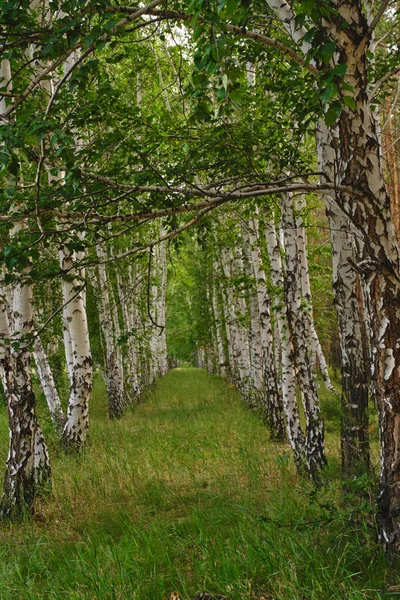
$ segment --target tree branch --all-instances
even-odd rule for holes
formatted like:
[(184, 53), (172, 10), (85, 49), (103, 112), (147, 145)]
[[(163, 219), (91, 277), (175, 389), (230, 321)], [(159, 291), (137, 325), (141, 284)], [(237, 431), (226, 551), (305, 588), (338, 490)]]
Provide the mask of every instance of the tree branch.
[(161, 237), (141, 246), (127, 251), (109, 258), (103, 260), (91, 261), (81, 263), (80, 268), (88, 267), (100, 264), (108, 264), (115, 261), (123, 259), (138, 253), (143, 252), (162, 242), (169, 240), (175, 237), (198, 222), (203, 216), (212, 210), (216, 206), (209, 206), (202, 210), (192, 219), (180, 227)]
[(369, 95), (369, 101), (372, 101), (375, 96), (384, 83), (394, 76), (400, 72), (400, 66), (397, 66), (387, 73), (379, 80), (376, 83), (371, 91)]
[[(298, 64), (307, 70), (315, 76), (319, 73), (318, 69), (314, 65), (308, 64), (307, 66), (305, 58), (281, 42), (258, 33), (254, 31), (248, 30), (244, 27), (238, 27), (228, 23), (225, 23), (226, 29), (230, 32), (247, 39), (251, 39), (262, 44), (279, 50), (283, 55), (288, 56)], [(149, 11), (149, 14), (156, 16), (164, 16), (165, 19), (174, 19), (186, 21), (191, 21), (194, 15), (188, 15), (182, 12), (174, 11)], [(207, 21), (199, 17), (198, 21), (205, 24)]]
[[(75, 51), (82, 47), (83, 42), (79, 42), (70, 48), (37, 75), (30, 83), (25, 90), (12, 105), (11, 105), (0, 115), (0, 119), (4, 120), (17, 109), (39, 84), (43, 79), (59, 66)], [(96, 44), (100, 41), (106, 41), (110, 40), (112, 35), (118, 33), (121, 28), (145, 14), (146, 14), (164, 1), (165, 0), (154, 0), (151, 3), (143, 7), (132, 12), (133, 13), (121, 20), (114, 26), (110, 33), (103, 34), (86, 50), (84, 56), (86, 57), (90, 52), (95, 50)], [(61, 81), (64, 82), (65, 78)]]
[(370, 34), (374, 31), (383, 15), (391, 0), (383, 0), (379, 9), (375, 17), (371, 23), (368, 29), (368, 34)]

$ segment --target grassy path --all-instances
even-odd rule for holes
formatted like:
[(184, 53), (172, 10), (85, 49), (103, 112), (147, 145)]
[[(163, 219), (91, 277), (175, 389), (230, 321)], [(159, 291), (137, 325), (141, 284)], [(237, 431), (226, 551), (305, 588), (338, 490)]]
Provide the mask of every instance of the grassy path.
[[(366, 529), (362, 504), (349, 525), (349, 512), (336, 502), (340, 494), (333, 484), (314, 494), (308, 482), (298, 479), (293, 470), (288, 447), (271, 443), (261, 421), (243, 407), (235, 391), (220, 380), (196, 369), (176, 369), (159, 382), (144, 403), (119, 422), (107, 421), (104, 389), (98, 384), (92, 403), (91, 444), (85, 455), (79, 459), (66, 456), (51, 442), (54, 478), (53, 497), (39, 506), (35, 518), (21, 525), (0, 525), (0, 600), (38, 599), (53, 600), (169, 600), (173, 591), (178, 591), (180, 600), (188, 600), (203, 592), (220, 594), (230, 600), (309, 600), (389, 598), (379, 591), (397, 582), (395, 575), (386, 569), (384, 558)], [(0, 414), (1, 452), (6, 452), (5, 409)]]

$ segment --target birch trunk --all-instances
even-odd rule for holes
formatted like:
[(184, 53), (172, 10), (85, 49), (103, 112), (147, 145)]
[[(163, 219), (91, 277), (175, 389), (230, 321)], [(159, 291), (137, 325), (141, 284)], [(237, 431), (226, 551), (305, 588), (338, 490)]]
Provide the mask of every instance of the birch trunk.
[(260, 316), (258, 301), (254, 284), (254, 274), (252, 268), (250, 252), (250, 243), (247, 231), (244, 229), (242, 232), (242, 243), (245, 255), (244, 261), (245, 272), (248, 278), (247, 293), (248, 306), (243, 307), (250, 313), (249, 342), (250, 368), (250, 388), (255, 397), (255, 405), (259, 404), (268, 420), (268, 413), (267, 400), (265, 390), (263, 383), (263, 350), (261, 337)]
[(236, 327), (238, 343), (238, 359), (245, 374), (242, 385), (244, 399), (247, 401), (251, 408), (257, 408), (256, 404), (256, 400), (250, 392), (251, 386), (251, 359), (249, 337), (249, 330), (246, 322), (246, 318), (248, 314), (248, 308), (245, 301), (241, 287), (237, 285), (236, 281), (241, 279), (244, 271), (243, 264), (243, 253), (241, 247), (237, 246), (235, 249), (229, 248), (228, 252), (230, 257), (229, 262), (229, 266), (231, 277), (231, 286), (232, 296), (235, 303)]
[[(354, 232), (350, 219), (340, 208), (332, 197), (326, 195), (325, 199), (331, 232), (332, 250), (332, 268), (334, 299), (338, 319), (341, 362), (341, 404), (342, 410), (341, 423), (341, 442), (342, 468), (344, 475), (348, 476), (355, 472), (364, 472), (370, 469), (369, 435), (368, 391), (370, 375), (368, 371), (368, 352), (366, 346), (365, 316), (363, 310), (360, 289), (363, 284), (356, 270), (356, 246)], [(317, 133), (317, 139), (319, 150), (319, 161), (326, 178), (334, 181), (334, 162), (336, 158), (337, 132), (327, 130), (325, 123), (320, 121)]]
[[(32, 287), (30, 283), (22, 280), (16, 284), (12, 294), (4, 289), (2, 267), (0, 270), (0, 368), (4, 390), (7, 402), (9, 426), (9, 449), (4, 480), (4, 491), (0, 506), (0, 515), (8, 518), (21, 517), (27, 512), (32, 512), (35, 498), (51, 486), (51, 472), (48, 451), (44, 438), (36, 417), (35, 397), (32, 386), (30, 355), (28, 345), (31, 340), (33, 325)], [(0, 65), (0, 86), (11, 91), (11, 72), (9, 60), (1, 60)], [(6, 108), (5, 96), (0, 101), (0, 117)], [(17, 223), (12, 230), (11, 236), (15, 235), (23, 226)], [(28, 276), (29, 266), (21, 276)], [(12, 314), (9, 313), (12, 303)]]
[(303, 218), (303, 214), (306, 207), (304, 196), (296, 200), (295, 206), (296, 210), (296, 220), (297, 242), (299, 255), (300, 271), (302, 294), (305, 301), (305, 309), (308, 313), (308, 317), (310, 324), (310, 329), (312, 349), (317, 358), (325, 386), (329, 391), (334, 391), (330, 378), (325, 357), (315, 328), (309, 272), (307, 254), (307, 241)]
[[(218, 314), (220, 314), (221, 320), (223, 324), (223, 330), (225, 334), (226, 350), (224, 346), (224, 356), (227, 360), (228, 371), (227, 374), (230, 380), (234, 382), (235, 377), (234, 375), (235, 371), (233, 351), (233, 347), (229, 322), (229, 317), (224, 294), (221, 288), (220, 279), (222, 270), (220, 267), (220, 262), (216, 259), (213, 264), (213, 276), (215, 284), (216, 299), (217, 299), (216, 305)], [(217, 301), (220, 297), (220, 303)]]
[(280, 248), (273, 219), (267, 220), (265, 228), (267, 247), (270, 263), (270, 278), (275, 292), (273, 296), (273, 308), (278, 328), (281, 346), (282, 366), (282, 393), (288, 436), (293, 452), (296, 465), (300, 471), (306, 470), (307, 463), (306, 458), (305, 438), (300, 424), (296, 393), (296, 376), (294, 362), (294, 350), (289, 330), (284, 299), (284, 280)]
[(266, 276), (262, 264), (258, 242), (258, 222), (254, 219), (250, 219), (248, 226), (248, 244), (250, 252), (250, 258), (256, 283), (256, 288), (257, 298), (260, 320), (260, 336), (262, 347), (262, 356), (263, 370), (271, 438), (275, 440), (285, 440), (285, 425), (283, 413), (283, 405), (281, 396), (278, 387), (278, 379), (275, 366), (274, 353), (274, 344), (271, 320), (271, 311), (270, 300), (268, 294)]
[(96, 246), (97, 255), (100, 262), (98, 266), (99, 293), (98, 300), (100, 325), (104, 339), (105, 353), (105, 370), (106, 386), (109, 403), (109, 414), (110, 418), (120, 418), (126, 410), (126, 401), (124, 389), (124, 376), (123, 372), (122, 359), (116, 343), (115, 321), (117, 316), (113, 315), (115, 308), (115, 304), (112, 306), (110, 298), (109, 281), (105, 264), (101, 264), (107, 257), (107, 251), (101, 243)]
[(138, 403), (140, 400), (139, 365), (138, 346), (136, 341), (137, 315), (136, 299), (138, 295), (138, 283), (136, 279), (136, 270), (132, 264), (127, 266), (125, 283), (122, 279), (119, 269), (116, 273), (119, 297), (122, 310), (124, 325), (124, 334), (128, 334), (128, 361), (130, 368), (129, 378), (131, 392)]
[(373, 365), (372, 390), (378, 405), (381, 447), (381, 473), (378, 498), (379, 523), (381, 539), (388, 549), (396, 552), (400, 551), (400, 446), (399, 442), (400, 416), (400, 255), (390, 203), (384, 184), (376, 122), (369, 103), (366, 55), (371, 41), (371, 35), (361, 1), (352, 2), (346, 1), (337, 5), (338, 13), (349, 25), (346, 31), (327, 26), (330, 34), (339, 46), (340, 61), (348, 65), (344, 81), (353, 87), (356, 111), (345, 106), (338, 122), (338, 144), (332, 139), (336, 157), (335, 166), (335, 181), (339, 184), (358, 191), (357, 196), (344, 190), (337, 190), (335, 201), (351, 220), (363, 240), (362, 246), (358, 248), (357, 269), (362, 276), (368, 289), (371, 314), (372, 352)]
[[(338, 319), (341, 356), (342, 390), (342, 465), (344, 474), (349, 474), (355, 469), (369, 469), (368, 410), (368, 377), (366, 369), (366, 351), (362, 302), (358, 290), (360, 286), (358, 274), (354, 271), (355, 257), (355, 245), (348, 213), (344, 214), (336, 200), (327, 195), (326, 204), (331, 230), (333, 262), (333, 285)], [(329, 181), (336, 181), (336, 158), (341, 142), (335, 144), (333, 140), (339, 136), (333, 127), (330, 132), (321, 118), (317, 130), (317, 145), (319, 149), (319, 158), (321, 169)], [(292, 7), (284, 0), (267, 0), (270, 6), (292, 37), (300, 46), (305, 56), (311, 49), (311, 45), (304, 40), (305, 28), (297, 26)], [(349, 3), (344, 3), (343, 8), (346, 13)], [(342, 62), (336, 57), (336, 62)]]
[[(338, 122), (336, 143), (335, 136), (331, 136), (331, 161), (325, 164), (328, 181), (332, 173), (337, 186), (343, 185), (354, 193), (338, 188), (334, 197), (334, 203), (350, 220), (363, 241), (362, 250), (358, 252), (355, 268), (364, 281), (369, 295), (372, 359), (372, 394), (378, 406), (381, 447), (381, 474), (378, 498), (379, 524), (381, 540), (390, 550), (398, 552), (400, 547), (400, 446), (398, 442), (400, 426), (400, 254), (390, 202), (385, 189), (377, 127), (368, 96), (367, 54), (373, 42), (373, 32), (363, 11), (362, 0), (334, 0), (333, 4), (338, 16), (347, 26), (337, 28), (337, 20), (324, 19), (323, 27), (339, 47), (337, 64), (346, 64), (347, 70), (343, 81), (351, 88), (356, 110), (345, 105)], [(294, 16), (290, 13), (289, 20), (294, 25)], [(272, 7), (277, 0), (267, 0)]]
[[(93, 363), (90, 351), (89, 337), (86, 310), (82, 292), (82, 282), (77, 280), (71, 281), (62, 280), (63, 302), (65, 308), (65, 320), (68, 325), (68, 332), (71, 342), (71, 352), (73, 363), (70, 375), (71, 379), (70, 394), (65, 425), (63, 431), (63, 442), (66, 448), (73, 450), (81, 450), (86, 442), (89, 426), (89, 413), (88, 406), (93, 383)], [(74, 267), (73, 257), (62, 249), (60, 255), (61, 268), (65, 271), (71, 273)]]
[(394, 99), (387, 98), (387, 107), (384, 112), (385, 120), (383, 127), (384, 132), (383, 136), (384, 144), (384, 149), (383, 154), (385, 158), (385, 162), (387, 177), (387, 185), (391, 203), (391, 209), (399, 243), (400, 243), (400, 173), (399, 168), (400, 154), (400, 150), (397, 142), (400, 134), (400, 128), (397, 117), (399, 108), (398, 107), (400, 99), (400, 82), (399, 80)]
[[(167, 266), (166, 243), (159, 243), (159, 258), (161, 275), (159, 295), (159, 307), (158, 311), (159, 315), (159, 324), (162, 328), (160, 331), (158, 336), (159, 346), (158, 367), (159, 373), (162, 376), (166, 375), (168, 368), (168, 359), (166, 339), (166, 302), (167, 280)], [(163, 227), (161, 227), (160, 236), (164, 235), (165, 231)]]
[(207, 354), (211, 353), (212, 360), (210, 362), (210, 358), (208, 355), (208, 367), (212, 373), (219, 374), (218, 340), (217, 335), (213, 304), (212, 292), (210, 279), (207, 276), (207, 280), (205, 283), (206, 287), (207, 309), (207, 319), (209, 323), (209, 328), (211, 340), (211, 348), (209, 349)]
[[(0, 358), (2, 367), (5, 392), (7, 398), (10, 438), (6, 470), (4, 480), (4, 492), (0, 507), (0, 513), (6, 518), (18, 518), (28, 512), (32, 512), (35, 498), (49, 488), (51, 472), (48, 452), (43, 435), (35, 414), (35, 397), (32, 387), (30, 357), (27, 344), (32, 333), (33, 314), (32, 307), (32, 287), (28, 284), (18, 283), (14, 290), (13, 299), (14, 331), (12, 336), (4, 303), (0, 315), (0, 346)], [(4, 345), (4, 339), (13, 340), (12, 345)]]
[(230, 339), (231, 343), (235, 382), (247, 402), (247, 396), (250, 373), (250, 368), (249, 349), (245, 333), (242, 326), (238, 321), (237, 312), (238, 312), (237, 301), (233, 292), (231, 280), (232, 276), (231, 265), (233, 259), (231, 249), (226, 248), (222, 248), (220, 254), (221, 266), (225, 279), (225, 284), (223, 289), (225, 293), (225, 302), (229, 323)]
[(241, 374), (237, 362), (237, 351), (236, 347), (237, 343), (236, 336), (236, 329), (234, 325), (235, 315), (232, 296), (231, 292), (228, 288), (227, 276), (229, 275), (227, 267), (223, 267), (224, 258), (222, 257), (220, 252), (219, 261), (219, 265), (224, 278), (221, 290), (223, 301), (223, 308), (225, 316), (226, 336), (227, 336), (230, 370), (232, 382), (240, 389)]
[(216, 347), (216, 353), (218, 360), (218, 372), (222, 377), (226, 377), (226, 362), (224, 345), (223, 338), (223, 331), (221, 310), (220, 309), (218, 299), (218, 290), (215, 273), (215, 270), (212, 277), (211, 291), (212, 303), (213, 318), (215, 326)]
[(41, 385), (50, 413), (52, 421), (57, 431), (61, 432), (65, 423), (65, 418), (60, 399), (54, 380), (47, 354), (43, 347), (41, 339), (39, 335), (35, 335), (34, 348), (34, 357), (39, 378)]
[(324, 441), (323, 424), (320, 411), (320, 405), (315, 382), (312, 371), (311, 346), (311, 329), (307, 311), (303, 310), (300, 270), (300, 264), (292, 196), (286, 193), (283, 197), (282, 210), (282, 219), (285, 247), (286, 264), (285, 295), (287, 306), (287, 315), (290, 333), (293, 341), (295, 362), (297, 367), (297, 378), (301, 389), (306, 420), (306, 452), (308, 471), (311, 477), (315, 477), (326, 462), (324, 451)]

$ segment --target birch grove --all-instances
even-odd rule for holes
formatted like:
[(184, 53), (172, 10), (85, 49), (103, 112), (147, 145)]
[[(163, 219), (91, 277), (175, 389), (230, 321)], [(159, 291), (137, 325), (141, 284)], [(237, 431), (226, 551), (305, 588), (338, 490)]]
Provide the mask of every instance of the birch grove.
[[(390, 551), (400, 551), (400, 477), (398, 435), (400, 416), (400, 285), (398, 144), (399, 100), (397, 39), (398, 13), (389, 3), (311, 0), (306, 3), (277, 0), (246, 2), (128, 2), (126, 6), (71, 6), (62, 0), (56, 7), (44, 0), (19, 6), (11, 0), (4, 16), (9, 30), (1, 37), (0, 90), (0, 247), (1, 251), (0, 328), (1, 382), (8, 405), (11, 436), (2, 512), (11, 514), (29, 506), (50, 477), (49, 455), (37, 419), (31, 372), (32, 357), (55, 427), (61, 428), (64, 448), (78, 452), (89, 444), (89, 405), (97, 370), (104, 373), (110, 418), (122, 417), (178, 359), (193, 361), (228, 380), (238, 389), (245, 404), (264, 415), (272, 439), (290, 445), (298, 470), (318, 482), (327, 461), (320, 396), (341, 397), (341, 452), (343, 477), (353, 477), (371, 469), (369, 400), (378, 408), (381, 460), (377, 510), (381, 543)], [(323, 241), (332, 251), (325, 264), (308, 250), (318, 237), (311, 227), (327, 230)], [(322, 297), (333, 325), (328, 337), (314, 301)], [(53, 298), (38, 309), (36, 300), (49, 281), (56, 282)], [(332, 379), (333, 344), (340, 346), (340, 381)], [(318, 288), (315, 265), (333, 278), (329, 289)], [(58, 346), (63, 347), (62, 374), (54, 376), (52, 366)], [(322, 376), (327, 392), (318, 387)]]

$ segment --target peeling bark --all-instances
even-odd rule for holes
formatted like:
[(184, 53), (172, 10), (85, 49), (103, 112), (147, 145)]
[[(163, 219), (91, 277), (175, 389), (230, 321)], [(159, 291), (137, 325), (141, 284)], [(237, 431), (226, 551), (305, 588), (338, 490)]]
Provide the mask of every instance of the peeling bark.
[(274, 291), (272, 298), (272, 307), (276, 318), (281, 345), (282, 367), (282, 393), (288, 436), (293, 452), (295, 462), (299, 471), (305, 471), (307, 467), (305, 443), (305, 438), (300, 423), (296, 395), (296, 376), (294, 362), (294, 350), (288, 326), (284, 300), (284, 280), (280, 249), (275, 228), (274, 220), (266, 220), (265, 230), (267, 247), (270, 263), (270, 276)]
[(285, 440), (285, 425), (283, 413), (283, 404), (278, 384), (278, 379), (275, 365), (273, 332), (272, 332), (270, 299), (268, 294), (266, 276), (263, 268), (258, 245), (258, 221), (254, 218), (248, 222), (248, 236), (249, 258), (252, 264), (253, 272), (256, 282), (256, 290), (260, 322), (260, 338), (262, 346), (262, 355), (263, 373), (269, 422), (272, 440)]
[[(69, 281), (63, 280), (63, 301), (66, 311), (66, 320), (70, 337), (73, 363), (72, 371), (70, 375), (71, 379), (70, 393), (66, 421), (63, 432), (63, 443), (67, 449), (79, 451), (83, 448), (87, 438), (89, 427), (89, 401), (93, 383), (93, 363), (90, 351), (87, 317), (82, 291), (82, 281)], [(67, 272), (73, 272), (73, 257), (62, 250), (60, 254), (61, 268)]]
[[(117, 316), (113, 314), (116, 309), (115, 303), (111, 303), (108, 277), (105, 264), (98, 264), (99, 291), (98, 301), (100, 325), (104, 339), (105, 351), (105, 370), (106, 386), (109, 403), (109, 414), (110, 418), (120, 418), (124, 413), (126, 409), (126, 399), (124, 389), (124, 375), (122, 361), (122, 357), (117, 346), (117, 336), (115, 330)], [(96, 246), (97, 255), (100, 261), (104, 261), (107, 256), (107, 251), (101, 243)]]
[(244, 309), (250, 316), (250, 324), (248, 336), (249, 343), (250, 371), (249, 392), (255, 395), (255, 404), (260, 404), (264, 410), (266, 418), (268, 412), (266, 392), (263, 380), (263, 350), (261, 336), (261, 331), (260, 314), (256, 289), (254, 283), (254, 274), (251, 259), (250, 241), (248, 233), (244, 225), (242, 232), (242, 241), (244, 252), (244, 271), (248, 278), (246, 286), (247, 298), (247, 304), (245, 304)]
[(229, 336), (232, 353), (232, 371), (235, 383), (246, 401), (250, 400), (247, 395), (250, 375), (250, 367), (249, 348), (245, 333), (242, 326), (238, 320), (238, 304), (233, 290), (231, 281), (232, 275), (231, 271), (233, 258), (232, 253), (230, 248), (222, 248), (220, 252), (220, 259), (221, 267), (225, 280), (223, 288), (224, 300), (229, 331)]
[[(363, 301), (360, 289), (363, 284), (356, 270), (356, 259), (357, 246), (353, 227), (350, 220), (340, 208), (332, 197), (326, 195), (325, 202), (331, 230), (332, 250), (332, 269), (334, 300), (338, 319), (341, 362), (341, 405), (342, 409), (341, 426), (341, 449), (343, 475), (348, 476), (354, 473), (368, 471), (370, 467), (369, 438), (368, 430), (369, 424), (368, 402), (370, 373), (368, 371), (368, 362), (369, 358), (366, 343), (365, 317), (363, 311)], [(321, 167), (326, 178), (334, 178), (336, 155), (334, 139), (338, 133), (328, 131), (324, 123), (320, 122), (317, 134)]]
[(14, 289), (13, 298), (14, 331), (12, 336), (5, 305), (0, 312), (0, 340), (13, 339), (13, 343), (9, 346), (0, 341), (0, 359), (8, 410), (10, 436), (9, 451), (4, 479), (4, 492), (0, 507), (0, 514), (7, 518), (18, 518), (33, 511), (34, 499), (48, 490), (51, 484), (51, 473), (49, 457), (46, 444), (35, 414), (35, 397), (32, 387), (30, 359), (30, 353), (27, 347), (28, 338), (32, 333), (33, 318), (32, 305), (32, 288), (28, 285), (19, 282)]
[(282, 211), (282, 220), (285, 248), (286, 265), (285, 284), (285, 293), (289, 331), (292, 338), (294, 349), (294, 357), (297, 368), (297, 379), (301, 390), (306, 420), (306, 452), (308, 471), (311, 477), (315, 477), (320, 469), (326, 464), (324, 449), (324, 433), (319, 400), (314, 377), (312, 371), (311, 346), (311, 326), (308, 312), (303, 309), (303, 300), (301, 287), (300, 266), (296, 226), (293, 205), (293, 199), (288, 194), (283, 196)]
[(327, 24), (329, 32), (338, 44), (341, 62), (348, 64), (344, 80), (354, 88), (353, 97), (356, 103), (356, 111), (345, 106), (338, 122), (338, 143), (333, 139), (336, 162), (335, 180), (339, 183), (360, 191), (360, 195), (354, 196), (341, 192), (336, 193), (335, 201), (350, 219), (363, 243), (357, 248), (357, 269), (365, 283), (368, 291), (371, 315), (372, 355), (373, 364), (372, 383), (372, 393), (378, 405), (381, 446), (381, 473), (378, 498), (379, 524), (381, 540), (389, 550), (400, 551), (400, 450), (399, 446), (400, 394), (400, 255), (389, 198), (385, 189), (376, 120), (368, 100), (368, 84), (366, 54), (372, 39), (360, 0), (353, 2), (347, 1), (338, 4), (338, 14), (350, 24), (346, 30), (335, 30)]
[(39, 378), (46, 401), (50, 412), (51, 418), (55, 427), (58, 432), (61, 432), (65, 423), (65, 418), (60, 399), (54, 380), (47, 355), (44, 349), (40, 336), (36, 335), (34, 345), (34, 357)]
[(310, 338), (313, 351), (317, 358), (325, 386), (329, 391), (334, 391), (330, 378), (326, 361), (319, 339), (318, 335), (315, 328), (310, 280), (307, 255), (307, 243), (306, 232), (303, 220), (303, 213), (305, 209), (305, 198), (302, 196), (295, 201), (296, 215), (297, 244), (299, 255), (299, 265), (302, 293), (304, 301), (304, 307), (308, 314), (307, 317), (310, 323)]

